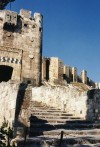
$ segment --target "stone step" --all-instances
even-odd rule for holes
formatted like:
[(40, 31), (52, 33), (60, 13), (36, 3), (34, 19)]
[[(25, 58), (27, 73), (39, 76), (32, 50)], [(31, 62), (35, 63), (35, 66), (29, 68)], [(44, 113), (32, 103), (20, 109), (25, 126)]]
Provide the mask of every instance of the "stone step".
[(93, 136), (97, 135), (96, 136), (100, 135), (100, 130), (96, 129), (84, 130), (69, 130), (59, 129), (55, 129), (57, 130), (45, 131), (44, 130), (43, 135), (48, 135), (52, 137), (53, 136), (57, 136), (61, 134), (61, 130), (62, 131), (64, 132), (64, 136), (66, 137), (70, 136), (69, 137), (73, 136), (73, 137), (77, 136), (77, 137), (81, 136), (85, 137), (86, 135), (90, 135), (88, 136), (93, 135), (91, 136), (95, 135)]
[(100, 130), (97, 128), (100, 128), (100, 126), (99, 122), (91, 122), (86, 120), (82, 120), (80, 117), (76, 117), (71, 114), (66, 113), (65, 111), (60, 111), (62, 110), (51, 107), (48, 107), (44, 105), (41, 105), (41, 103), (35, 103), (32, 105), (31, 103), (31, 114), (32, 114), (30, 118), (30, 129), (29, 134), (30, 138), (28, 138), (29, 142), (33, 142), (34, 146), (35, 147), (40, 147), (42, 143), (42, 145), (43, 147), (47, 147), (47, 145), (51, 147), (58, 147), (59, 145), (61, 135), (61, 131), (65, 132), (64, 133), (63, 138), (62, 147), (70, 147), (74, 146), (75, 147), (88, 146), (92, 147), (96, 145), (94, 144), (100, 144)]
[(84, 130), (79, 130), (76, 128), (74, 129), (70, 127), (67, 129), (62, 128), (58, 128), (54, 126), (49, 126), (49, 124), (47, 128), (47, 126), (45, 127), (38, 128), (37, 126), (37, 128), (33, 128), (31, 125), (30, 130), (30, 135), (44, 135), (42, 134), (47, 135), (49, 135), (54, 136), (55, 134), (55, 136), (60, 134), (62, 130), (64, 133), (64, 135), (100, 135), (100, 130), (96, 129), (97, 128), (94, 129), (90, 128), (89, 130), (89, 127), (86, 131), (86, 129)]
[(34, 128), (42, 128), (47, 129), (45, 128), (54, 129), (52, 128), (61, 129), (75, 129), (73, 130), (77, 129), (81, 129), (79, 130), (86, 129), (92, 129), (96, 128), (100, 129), (100, 124), (92, 124), (82, 123), (84, 124), (74, 123), (75, 124), (71, 123), (73, 124), (69, 123), (71, 124), (57, 123), (33, 123), (35, 122), (31, 123), (31, 127)]
[[(74, 130), (64, 130), (63, 138), (65, 138), (63, 139), (74, 137), (72, 138), (79, 137), (98, 137), (99, 134), (100, 136), (100, 131), (96, 130), (87, 130), (89, 131), (85, 130), (80, 131)], [(53, 131), (52, 132), (52, 136), (50, 131), (45, 132), (47, 131), (43, 132), (43, 136), (46, 138), (53, 139), (58, 139), (59, 138), (60, 139), (61, 134), (61, 130), (57, 131), (59, 130), (55, 131), (57, 130)]]
[(44, 115), (40, 114), (42, 115), (39, 114), (34, 115), (38, 118), (43, 119), (55, 119), (53, 118), (58, 119), (82, 119), (80, 117), (68, 116), (56, 116), (58, 115), (54, 116), (49, 114), (50, 115)]
[(42, 115), (49, 115), (49, 114), (53, 116), (57, 116), (55, 115), (60, 116), (74, 116), (71, 114), (65, 113), (63, 113), (59, 112), (61, 113), (57, 112), (52, 112), (54, 113), (40, 111), (38, 112), (37, 113), (36, 111), (31, 114), (35, 115), (39, 115), (37, 114)]
[(77, 137), (81, 135), (81, 136), (84, 135), (82, 136), (91, 135), (94, 136), (92, 135), (96, 136), (95, 135), (97, 136), (100, 135), (100, 131), (99, 131), (95, 129), (93, 130), (94, 129), (88, 130), (79, 130), (81, 131), (73, 130), (67, 130), (61, 129), (49, 130), (45, 130), (45, 131), (42, 129), (35, 129), (35, 130), (32, 128), (31, 127), (30, 133), (36, 134), (34, 133), (40, 133), (40, 131), (43, 135), (47, 136), (48, 134), (49, 138), (55, 138), (59, 135), (61, 135), (61, 131), (65, 132), (64, 133), (64, 137), (73, 136), (77, 136)]
[(53, 110), (57, 110), (61, 111), (61, 109), (53, 108), (53, 107), (41, 106), (33, 106), (35, 105), (31, 106), (35, 109), (35, 108), (38, 109), (48, 109)]
[[(69, 147), (67, 146), (72, 147), (72, 146), (77, 147), (75, 146), (80, 147), (78, 146), (83, 147), (85, 145), (86, 147), (90, 147), (88, 145), (92, 146), (99, 147), (100, 143), (100, 137), (95, 136), (91, 136), (92, 135), (88, 136), (84, 136), (86, 137), (81, 136), (77, 137), (78, 136), (74, 137), (69, 136), (63, 139), (62, 142), (62, 147)], [(42, 137), (27, 138), (26, 144), (27, 146), (30, 142), (30, 145), (39, 145), (36, 147), (42, 147), (40, 146), (46, 147), (50, 147), (48, 146), (53, 147), (58, 147), (60, 143), (60, 136), (57, 136), (59, 137), (55, 139), (51, 138), (48, 138), (47, 136), (47, 138), (43, 136), (44, 137), (40, 136)], [(20, 141), (21, 142), (25, 141), (24, 140), (24, 139)]]
[(45, 109), (41, 109), (43, 110), (36, 108), (33, 109), (32, 107), (31, 112), (37, 112), (35, 111), (40, 112), (45, 112), (43, 113), (48, 112), (50, 112), (55, 113), (53, 112), (63, 113), (67, 113), (64, 111), (57, 110)]
[(66, 123), (73, 120), (74, 122), (74, 120), (77, 121), (79, 120), (77, 118), (73, 118), (69, 119), (71, 118), (67, 119), (61, 119), (57, 118), (59, 119), (53, 118), (49, 118), (45, 119), (37, 118), (36, 116), (32, 116), (30, 119), (30, 121), (35, 123), (40, 122), (45, 123), (49, 122), (47, 123)]

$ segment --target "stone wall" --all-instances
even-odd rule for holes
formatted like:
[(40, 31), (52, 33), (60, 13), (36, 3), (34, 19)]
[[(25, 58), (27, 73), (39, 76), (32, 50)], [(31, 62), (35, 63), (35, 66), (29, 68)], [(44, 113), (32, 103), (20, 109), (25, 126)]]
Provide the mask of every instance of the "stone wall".
[(26, 84), (22, 83), (12, 83), (12, 81), (8, 81), (10, 82), (4, 82), (0, 83), (0, 114), (0, 125), (1, 127), (3, 120), (4, 122), (4, 117), (9, 123), (9, 125), (14, 127), (14, 134), (15, 136), (21, 134), (22, 137), (25, 131), (26, 127), (30, 126), (29, 125), (29, 118), (31, 114), (31, 109), (30, 105), (32, 96), (32, 87)]
[(73, 82), (77, 82), (78, 81), (77, 74), (77, 68), (76, 67), (72, 67), (72, 70)]
[(16, 101), (18, 92), (19, 84), (14, 84), (9, 82), (5, 83), (7, 82), (4, 82), (0, 83), (0, 125), (1, 125), (4, 119), (5, 116), (6, 120), (8, 120), (11, 126), (12, 126), (12, 125), (14, 122), (15, 115), (16, 105)]
[(78, 69), (76, 67), (72, 67), (68, 65), (64, 65), (62, 60), (61, 60), (57, 57), (52, 57), (48, 58), (44, 57), (42, 59), (42, 81), (50, 81), (48, 82), (53, 83), (57, 85), (66, 85), (68, 83), (74, 82), (78, 82), (83, 83), (95, 88), (95, 84), (91, 79), (87, 77), (87, 72), (86, 70), (82, 70), (81, 75), (78, 75)]
[(57, 80), (62, 81), (63, 79), (63, 63), (60, 59), (55, 57), (51, 57), (50, 60), (49, 74), (49, 79), (51, 82), (55, 80)]
[(33, 100), (37, 101), (42, 102), (49, 106), (52, 106), (58, 108), (62, 110), (64, 110), (68, 113), (74, 114), (74, 115), (79, 117), (86, 118), (87, 116), (87, 109), (88, 111), (87, 104), (87, 92), (85, 91), (86, 92), (81, 91), (81, 89), (76, 88), (78, 87), (74, 87), (70, 85), (65, 87), (57, 86), (55, 87), (54, 85), (53, 87), (51, 86), (48, 87), (44, 86), (36, 88), (32, 88), (32, 100), (35, 101)]
[(35, 101), (41, 102), (47, 105), (49, 109), (49, 106), (55, 107), (65, 111), (70, 114), (73, 114), (75, 116), (80, 117), (84, 119), (93, 120), (100, 119), (100, 90), (98, 89), (92, 89), (83, 84), (81, 86), (81, 83), (78, 87), (74, 85), (74, 86), (70, 84), (71, 85), (65, 86), (67, 87), (61, 86), (43, 86), (36, 88), (37, 87), (32, 88), (32, 100)]
[(92, 114), (91, 115), (91, 117), (98, 120), (99, 119), (100, 121), (100, 89), (93, 89), (89, 91), (88, 90), (87, 96), (88, 94), (88, 99), (87, 104), (89, 108), (88, 111), (88, 115)]
[(84, 69), (81, 73), (81, 75), (82, 83), (87, 84), (87, 71), (85, 70)]
[(31, 105), (32, 93), (32, 89), (31, 85), (26, 85), (28, 84), (21, 83), (19, 87), (19, 88), (16, 101), (16, 106), (15, 117), (14, 117), (15, 119), (13, 127), (14, 127), (14, 131), (15, 135), (14, 133), (15, 137), (16, 135), (21, 137), (25, 135), (24, 134), (27, 127), (29, 129), (30, 122), (29, 119), (31, 115)]

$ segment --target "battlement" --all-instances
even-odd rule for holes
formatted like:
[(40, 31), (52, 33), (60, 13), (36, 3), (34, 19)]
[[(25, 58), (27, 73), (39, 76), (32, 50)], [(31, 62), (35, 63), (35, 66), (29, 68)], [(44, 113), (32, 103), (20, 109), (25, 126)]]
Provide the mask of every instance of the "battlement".
[[(12, 72), (10, 73), (10, 77), (6, 80), (5, 80), (4, 76), (1, 80), (0, 78), (1, 81), (8, 81), (9, 79), (14, 80), (23, 81), (24, 79), (25, 83), (27, 81), (32, 83), (36, 83), (33, 85), (40, 85), (41, 79), (41, 69), (42, 45), (42, 22), (43, 18), (41, 14), (39, 13), (34, 13), (33, 16), (31, 11), (21, 9), (19, 14), (16, 12), (11, 11), (7, 10), (0, 11), (0, 57), (0, 69), (1, 67), (2, 66), (4, 70), (8, 69), (6, 67), (12, 68)], [(21, 64), (16, 64), (19, 63)]]
[[(0, 23), (1, 21), (3, 28), (5, 24), (11, 25), (14, 26), (18, 26), (19, 24), (19, 22), (23, 24), (23, 23), (27, 23), (27, 25), (31, 25), (33, 28), (39, 26), (37, 27), (42, 28), (42, 22), (43, 16), (39, 13), (34, 13), (33, 17), (32, 14), (32, 12), (30, 11), (21, 9), (19, 15), (17, 12), (6, 10), (0, 11)], [(23, 27), (25, 27), (24, 24)]]
[(20, 16), (27, 18), (29, 18), (29, 20), (32, 16), (31, 17), (32, 13), (31, 11), (21, 9), (20, 12)]
[(78, 82), (86, 84), (90, 86), (95, 87), (95, 83), (90, 79), (89, 78), (87, 75), (87, 71), (86, 70), (82, 70), (81, 74), (79, 76), (78, 73), (78, 69), (76, 67), (72, 67), (68, 65), (64, 65), (62, 59), (61, 61), (58, 57), (44, 58), (46, 57), (42, 58), (42, 80), (45, 81), (53, 82), (54, 84), (65, 85), (68, 83), (74, 82)]

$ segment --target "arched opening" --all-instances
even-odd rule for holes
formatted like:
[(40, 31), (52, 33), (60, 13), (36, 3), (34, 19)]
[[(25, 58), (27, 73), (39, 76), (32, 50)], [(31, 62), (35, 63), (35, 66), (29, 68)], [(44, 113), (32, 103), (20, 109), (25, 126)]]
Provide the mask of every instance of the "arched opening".
[(12, 76), (13, 68), (9, 66), (1, 65), (0, 66), (0, 82), (5, 81), (6, 82), (10, 80)]

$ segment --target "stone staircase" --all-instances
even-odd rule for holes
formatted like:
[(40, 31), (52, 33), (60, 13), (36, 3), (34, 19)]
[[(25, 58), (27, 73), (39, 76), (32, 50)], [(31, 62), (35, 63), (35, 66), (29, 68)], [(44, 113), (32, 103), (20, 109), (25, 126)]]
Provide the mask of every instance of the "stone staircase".
[[(30, 147), (31, 147), (32, 144), (32, 147), (69, 147), (73, 146), (78, 147), (84, 146), (89, 147), (95, 146), (99, 147), (100, 145), (100, 124), (97, 120), (97, 122), (92, 122), (84, 120), (81, 119), (81, 118), (73, 116), (72, 114), (67, 114), (67, 113), (60, 110), (52, 107), (48, 107), (40, 103), (36, 102), (32, 102), (31, 105), (30, 127), (29, 136), (27, 137), (26, 146), (27, 147), (30, 143)], [(63, 135), (63, 138), (61, 142), (61, 139), (61, 131)]]

